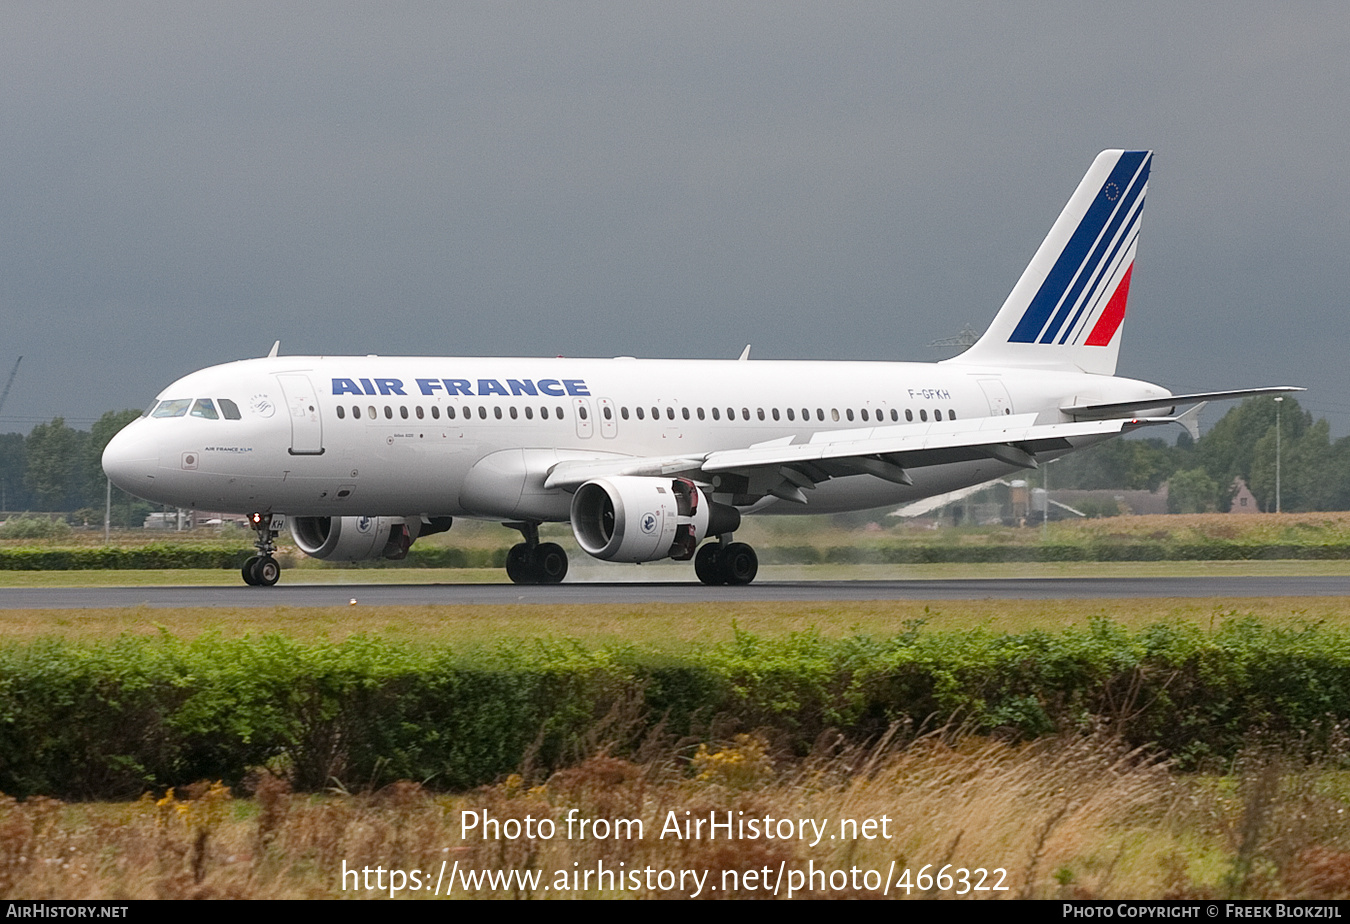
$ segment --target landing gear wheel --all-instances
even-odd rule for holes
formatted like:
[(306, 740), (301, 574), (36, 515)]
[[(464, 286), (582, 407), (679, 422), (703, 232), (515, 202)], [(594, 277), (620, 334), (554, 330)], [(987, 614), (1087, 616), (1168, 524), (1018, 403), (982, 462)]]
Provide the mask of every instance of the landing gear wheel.
[(565, 550), (559, 545), (555, 543), (545, 543), (536, 547), (534, 551), (533, 571), (539, 584), (555, 584), (563, 582), (568, 570), (568, 560)]
[(279, 580), (281, 573), (281, 568), (278, 562), (269, 555), (258, 559), (254, 567), (254, 583), (260, 586), (274, 586)]
[(241, 570), (241, 575), (245, 583), (250, 586), (258, 586), (258, 582), (255, 571), (256, 566), (260, 560), (260, 556), (253, 556), (246, 560)]
[(722, 548), (718, 542), (709, 542), (698, 549), (694, 559), (694, 567), (696, 575), (700, 581), (706, 585), (716, 586), (727, 583), (722, 568)]
[(508, 552), (506, 562), (506, 571), (509, 578), (514, 584), (533, 584), (538, 582), (529, 547), (525, 542), (514, 545)]
[(752, 547), (744, 543), (729, 543), (722, 552), (722, 573), (725, 583), (732, 585), (746, 585), (752, 582), (757, 574), (758, 566), (757, 556)]

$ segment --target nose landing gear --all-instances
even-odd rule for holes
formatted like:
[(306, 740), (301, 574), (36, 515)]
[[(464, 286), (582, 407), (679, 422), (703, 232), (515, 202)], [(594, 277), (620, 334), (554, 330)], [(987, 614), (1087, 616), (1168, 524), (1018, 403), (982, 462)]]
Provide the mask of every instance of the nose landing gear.
[(279, 580), (281, 573), (281, 566), (273, 556), (276, 550), (276, 539), (280, 530), (284, 525), (284, 516), (256, 513), (249, 515), (249, 521), (258, 536), (255, 545), (260, 554), (249, 558), (241, 568), (241, 575), (245, 583), (251, 586), (274, 586)]

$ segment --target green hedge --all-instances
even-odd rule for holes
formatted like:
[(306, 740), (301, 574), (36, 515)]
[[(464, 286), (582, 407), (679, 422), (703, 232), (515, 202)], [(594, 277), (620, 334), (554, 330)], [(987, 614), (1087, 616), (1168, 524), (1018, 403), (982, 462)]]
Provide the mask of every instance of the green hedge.
[[(762, 564), (902, 564), (1094, 561), (1350, 560), (1350, 544), (1239, 543), (1225, 540), (1195, 543), (1147, 542), (1010, 546), (936, 546), (902, 545), (814, 547), (802, 546), (764, 547), (758, 550)], [(215, 545), (155, 544), (138, 547), (0, 548), (0, 570), (23, 571), (205, 569), (237, 569), (255, 552), (250, 548), (228, 548)], [(504, 567), (507, 549), (494, 549), (414, 546), (405, 560), (330, 564), (335, 567), (498, 568)]]
[(857, 743), (875, 739), (897, 723), (914, 731), (960, 722), (975, 730), (1031, 737), (1109, 724), (1134, 744), (1159, 746), (1186, 766), (1230, 758), (1258, 731), (1319, 748), (1350, 722), (1350, 632), (1319, 626), (1283, 629), (1233, 619), (1211, 634), (1192, 626), (1156, 626), (1135, 633), (1101, 620), (1087, 629), (1051, 633), (929, 632), (915, 626), (895, 637), (828, 640), (811, 633), (769, 639), (743, 634), (700, 655), (680, 657), (562, 644), (516, 645), (477, 656), (362, 637), (308, 644), (277, 636), (239, 639), (124, 638), (110, 644), (86, 645), (56, 640), (0, 647), (0, 792), (80, 798), (128, 797), (145, 790), (210, 778), (235, 782), (260, 764), (288, 773), (298, 788), (361, 787), (406, 777), (456, 791), (491, 781), (527, 765), (546, 770), (605, 746), (631, 747), (655, 729), (674, 739), (760, 729), (785, 748), (804, 754), (830, 729)]
[(1019, 545), (939, 546), (905, 545), (838, 546), (821, 549), (807, 546), (771, 547), (760, 550), (760, 561), (766, 564), (902, 564), (1036, 562), (1283, 560), (1350, 560), (1350, 543), (1299, 544), (1291, 543), (1247, 543), (1221, 541), (1186, 543), (1150, 542)]
[(231, 548), (218, 545), (153, 543), (138, 547), (0, 548), (0, 570), (19, 571), (209, 569), (240, 569), (247, 558), (256, 553), (252, 548)]

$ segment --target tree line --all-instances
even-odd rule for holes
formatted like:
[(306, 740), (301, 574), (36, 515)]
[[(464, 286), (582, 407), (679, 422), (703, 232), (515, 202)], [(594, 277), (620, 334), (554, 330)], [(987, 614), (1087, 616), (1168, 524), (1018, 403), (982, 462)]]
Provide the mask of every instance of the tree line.
[[(16, 432), (0, 434), (0, 510), (11, 512), (35, 511), (68, 513), (102, 524), (105, 505), (106, 480), (101, 464), (103, 450), (115, 434), (141, 414), (137, 410), (108, 411), (86, 431), (69, 427), (61, 417), (37, 425), (26, 435)], [(150, 505), (113, 488), (113, 525), (122, 526), (141, 526)]]
[(1049, 475), (1052, 489), (1127, 489), (1156, 491), (1165, 481), (1169, 486), (1169, 503), (1174, 512), (1228, 511), (1238, 477), (1248, 485), (1262, 511), (1274, 511), (1276, 503), (1277, 412), (1279, 417), (1280, 497), (1282, 511), (1350, 510), (1350, 436), (1333, 441), (1326, 419), (1315, 420), (1293, 397), (1286, 397), (1279, 411), (1273, 397), (1250, 398), (1232, 408), (1197, 441), (1182, 431), (1172, 443), (1160, 438), (1113, 440), (1055, 462)]

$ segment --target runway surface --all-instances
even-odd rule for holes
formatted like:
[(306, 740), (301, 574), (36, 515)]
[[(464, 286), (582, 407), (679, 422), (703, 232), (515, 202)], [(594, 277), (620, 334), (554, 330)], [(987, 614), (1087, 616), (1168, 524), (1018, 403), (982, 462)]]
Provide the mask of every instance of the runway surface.
[(270, 588), (207, 586), (0, 588), (0, 609), (78, 609), (138, 607), (316, 607), (346, 605), (354, 598), (362, 605), (611, 604), (637, 603), (780, 602), (994, 599), (1048, 599), (1258, 597), (1350, 597), (1350, 576), (1245, 577), (1241, 576), (1157, 578), (1054, 578), (874, 581), (763, 582), (744, 587), (709, 587), (696, 583), (585, 583), (539, 586), (500, 584), (367, 584), (333, 585), (286, 583)]

